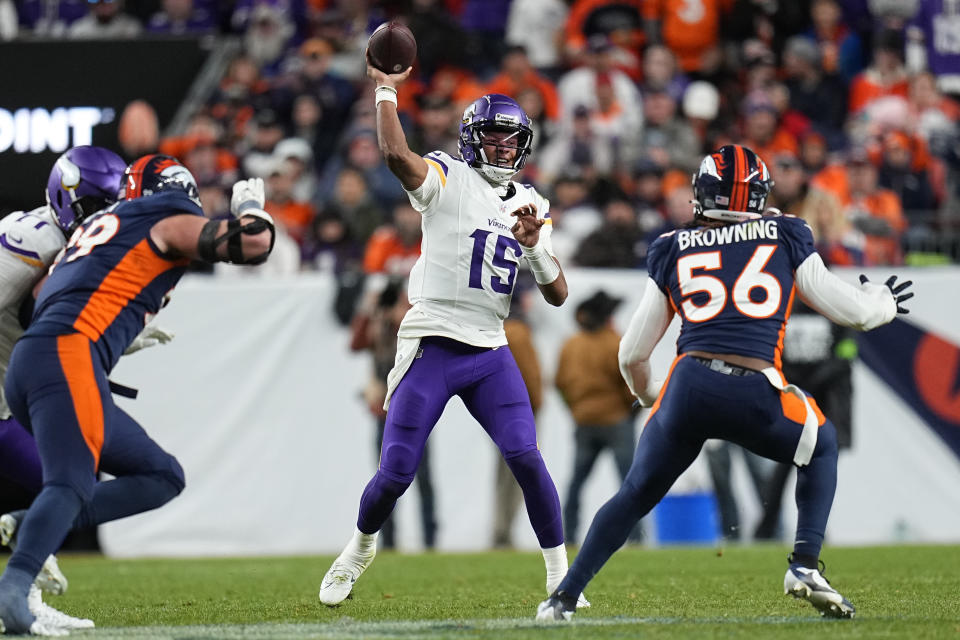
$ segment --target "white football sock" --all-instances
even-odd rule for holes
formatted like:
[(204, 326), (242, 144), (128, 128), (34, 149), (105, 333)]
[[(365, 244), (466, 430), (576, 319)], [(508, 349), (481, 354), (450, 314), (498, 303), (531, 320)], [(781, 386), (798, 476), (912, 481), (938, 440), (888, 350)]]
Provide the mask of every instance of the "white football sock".
[(553, 548), (541, 548), (546, 567), (546, 587), (548, 596), (556, 589), (566, 574), (568, 569), (568, 562), (565, 545), (563, 544)]
[(341, 554), (341, 558), (352, 561), (359, 565), (364, 564), (367, 560), (376, 550), (376, 545), (379, 531), (369, 535), (356, 528), (353, 536), (346, 546)]

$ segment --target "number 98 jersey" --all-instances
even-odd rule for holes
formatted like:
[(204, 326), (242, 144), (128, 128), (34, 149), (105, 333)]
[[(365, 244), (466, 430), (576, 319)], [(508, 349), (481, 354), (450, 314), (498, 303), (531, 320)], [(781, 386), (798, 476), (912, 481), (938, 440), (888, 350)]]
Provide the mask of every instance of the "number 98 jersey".
[(495, 347), (507, 344), (502, 322), (508, 314), (522, 251), (510, 228), (517, 222), (510, 214), (522, 206), (534, 205), (544, 224), (540, 229), (540, 242), (549, 254), (553, 254), (550, 238), (552, 223), (549, 216), (549, 202), (530, 187), (512, 181), (506, 200), (474, 169), (442, 152), (436, 151), (423, 157), (428, 166), (427, 178), (419, 188), (408, 193), (412, 205), (421, 212), (423, 233), (421, 254), (410, 274), (408, 293), (412, 307), (403, 320), (398, 333), (400, 338), (417, 338), (427, 336), (442, 336), (480, 347)]
[(189, 260), (164, 256), (150, 238), (150, 228), (164, 217), (180, 214), (203, 215), (202, 210), (183, 192), (173, 190), (118, 203), (91, 216), (78, 228), (51, 269), (49, 277), (42, 287), (37, 299), (33, 319), (24, 336), (81, 333), (93, 343), (105, 369), (109, 372), (132, 341), (154, 314), (160, 310), (164, 295), (172, 289), (185, 271)]
[(772, 362), (780, 369), (784, 333), (795, 293), (794, 272), (815, 250), (811, 230), (801, 219), (786, 215), (774, 215), (739, 223), (714, 227), (704, 226), (673, 231), (659, 237), (648, 249), (648, 269), (651, 277), (668, 297), (673, 308), (683, 319), (677, 347), (679, 353), (695, 350), (755, 357)]

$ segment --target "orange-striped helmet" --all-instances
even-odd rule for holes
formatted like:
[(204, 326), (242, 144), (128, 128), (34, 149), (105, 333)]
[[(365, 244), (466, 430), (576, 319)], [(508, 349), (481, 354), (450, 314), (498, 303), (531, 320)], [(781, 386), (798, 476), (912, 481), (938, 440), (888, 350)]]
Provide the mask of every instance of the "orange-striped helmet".
[(749, 148), (735, 144), (724, 146), (704, 157), (698, 170), (693, 177), (693, 187), (696, 215), (731, 222), (736, 222), (760, 217), (765, 210), (767, 198), (774, 183), (764, 162)]
[(183, 191), (199, 205), (200, 204), (196, 180), (189, 170), (174, 157), (161, 154), (149, 154), (138, 159), (129, 165), (125, 170), (122, 184), (124, 191), (124, 198), (128, 200), (161, 192), (174, 189)]

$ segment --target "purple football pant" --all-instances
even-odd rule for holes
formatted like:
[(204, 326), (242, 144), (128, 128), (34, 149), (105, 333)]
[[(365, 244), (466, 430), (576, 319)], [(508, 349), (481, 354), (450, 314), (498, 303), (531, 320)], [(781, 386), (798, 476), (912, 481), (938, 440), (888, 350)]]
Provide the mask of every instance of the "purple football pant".
[(33, 436), (14, 418), (0, 420), (0, 477), (22, 487), (22, 488), (36, 496), (42, 488), (42, 469), (36, 442)]
[(537, 447), (534, 418), (525, 384), (508, 346), (492, 349), (472, 346), (446, 338), (426, 337), (420, 341), (420, 352), (393, 393), (386, 420), (379, 469), (366, 487), (361, 498), (357, 527), (363, 533), (373, 533), (379, 530), (401, 496), (413, 480), (427, 439), (451, 397), (458, 395), (467, 408), (493, 440), (521, 487), (530, 521), (542, 548), (554, 548), (564, 542), (558, 493)]

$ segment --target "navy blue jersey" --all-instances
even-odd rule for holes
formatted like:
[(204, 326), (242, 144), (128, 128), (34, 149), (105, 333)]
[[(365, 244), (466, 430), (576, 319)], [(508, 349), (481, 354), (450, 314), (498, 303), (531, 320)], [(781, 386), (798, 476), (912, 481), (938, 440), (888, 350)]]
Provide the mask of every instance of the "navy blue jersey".
[(163, 218), (183, 213), (203, 216), (202, 209), (181, 191), (168, 191), (127, 201), (122, 201), (90, 217), (74, 234), (39, 293), (32, 322), (25, 335), (57, 335), (77, 332), (86, 336), (94, 345), (106, 370), (110, 371), (130, 343), (162, 306), (163, 297), (176, 285), (190, 260), (164, 256), (149, 237), (150, 229)]
[(755, 357), (772, 362), (780, 369), (784, 330), (795, 294), (794, 271), (815, 250), (811, 229), (800, 219), (784, 214), (717, 227), (700, 227), (673, 231), (662, 235), (649, 247), (647, 259), (650, 276), (668, 297), (672, 306), (683, 320), (677, 347), (679, 354), (695, 350)]

